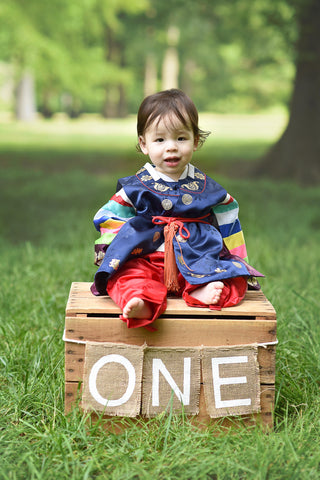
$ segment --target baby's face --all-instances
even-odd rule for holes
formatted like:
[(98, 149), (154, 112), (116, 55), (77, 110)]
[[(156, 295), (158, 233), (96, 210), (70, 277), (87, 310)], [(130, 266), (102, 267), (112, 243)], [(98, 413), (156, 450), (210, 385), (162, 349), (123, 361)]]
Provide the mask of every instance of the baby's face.
[(147, 129), (143, 135), (139, 137), (140, 148), (144, 154), (149, 156), (150, 160), (158, 171), (165, 174), (177, 182), (187, 165), (191, 161), (193, 153), (196, 149), (198, 144), (198, 138), (195, 138), (192, 129), (187, 127), (177, 118), (168, 115), (160, 120), (156, 119)]

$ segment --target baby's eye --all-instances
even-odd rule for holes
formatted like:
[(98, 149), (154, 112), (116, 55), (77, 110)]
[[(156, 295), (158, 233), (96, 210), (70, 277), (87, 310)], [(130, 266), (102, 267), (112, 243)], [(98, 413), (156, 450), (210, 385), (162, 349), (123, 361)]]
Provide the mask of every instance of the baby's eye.
[(181, 136), (179, 138), (178, 136), (178, 141), (184, 141), (187, 139), (185, 137)]
[(160, 137), (155, 140), (157, 142), (163, 142), (163, 138)]

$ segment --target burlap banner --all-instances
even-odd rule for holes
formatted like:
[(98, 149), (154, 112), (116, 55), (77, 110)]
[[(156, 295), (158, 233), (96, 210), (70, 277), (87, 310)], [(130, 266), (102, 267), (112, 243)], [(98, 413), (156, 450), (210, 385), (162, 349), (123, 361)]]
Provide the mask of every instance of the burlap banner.
[(101, 411), (107, 415), (135, 417), (141, 413), (147, 417), (152, 417), (164, 411), (184, 412), (190, 415), (197, 415), (199, 411), (200, 389), (200, 378), (202, 370), (203, 386), (207, 413), (213, 418), (228, 416), (251, 414), (260, 411), (260, 384), (259, 367), (257, 357), (258, 349), (257, 345), (248, 345), (220, 347), (142, 347), (124, 344), (88, 342), (86, 346), (82, 402), (83, 409)]
[(249, 414), (260, 411), (260, 383), (259, 366), (257, 358), (258, 350), (257, 345), (243, 345), (239, 346), (217, 347), (204, 347), (202, 350), (202, 372), (205, 398), (207, 411), (211, 418), (215, 418), (225, 416), (232, 416)]
[(141, 387), (143, 360), (143, 347), (121, 344), (88, 342), (86, 346), (82, 403), (82, 408), (85, 410), (103, 411), (106, 415), (135, 417), (140, 413), (141, 401)]
[(145, 350), (144, 358), (143, 375), (142, 415), (149, 417), (153, 417), (166, 409), (172, 409), (173, 412), (181, 412), (182, 410), (187, 414), (196, 415), (199, 411), (200, 379), (200, 350), (196, 348), (153, 347)]

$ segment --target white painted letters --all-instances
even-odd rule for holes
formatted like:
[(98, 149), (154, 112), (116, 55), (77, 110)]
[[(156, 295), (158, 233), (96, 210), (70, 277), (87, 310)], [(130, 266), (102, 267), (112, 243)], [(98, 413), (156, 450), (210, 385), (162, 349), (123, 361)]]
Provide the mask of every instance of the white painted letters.
[(212, 372), (214, 393), (215, 405), (216, 408), (234, 407), (243, 406), (247, 406), (251, 405), (251, 398), (239, 399), (221, 400), (221, 385), (243, 384), (247, 383), (247, 376), (232, 377), (220, 378), (219, 365), (223, 364), (227, 364), (248, 363), (248, 356), (236, 356), (234, 357), (220, 357), (211, 359), (212, 363)]
[[(127, 402), (131, 397), (134, 391), (135, 386), (136, 378), (135, 370), (131, 362), (125, 357), (121, 355), (117, 354), (110, 354), (99, 359), (93, 366), (90, 373), (89, 378), (89, 390), (94, 399), (99, 403), (104, 406), (113, 407), (117, 407)], [(101, 368), (105, 365), (113, 362), (118, 363), (122, 365), (127, 371), (129, 377), (128, 384), (126, 391), (119, 399), (113, 400), (109, 400), (102, 397), (98, 391), (97, 386), (97, 376)], [(114, 384), (116, 389), (116, 379), (113, 379)]]
[(260, 411), (260, 385), (259, 366), (257, 356), (259, 348), (255, 345), (246, 345), (219, 347), (150, 347), (111, 343), (92, 343), (86, 345), (86, 351), (82, 400), (82, 405), (85, 410), (94, 410), (103, 412), (108, 415), (127, 416), (136, 416), (140, 414), (150, 418), (170, 408), (174, 413), (183, 411), (188, 415), (195, 415), (199, 414), (200, 384), (202, 376), (204, 398), (207, 412), (212, 418), (233, 415), (243, 415)]
[(192, 358), (188, 357), (184, 359), (184, 365), (183, 388), (183, 394), (174, 380), (161, 359), (157, 358), (153, 358), (152, 369), (152, 406), (160, 406), (160, 386), (159, 377), (160, 371), (164, 377), (179, 400), (184, 405), (190, 405), (190, 392), (191, 370), (191, 359)]

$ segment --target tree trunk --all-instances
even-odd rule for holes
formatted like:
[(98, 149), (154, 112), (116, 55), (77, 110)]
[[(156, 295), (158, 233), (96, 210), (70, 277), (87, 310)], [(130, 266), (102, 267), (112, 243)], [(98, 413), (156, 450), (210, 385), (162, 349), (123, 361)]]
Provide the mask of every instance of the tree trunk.
[(178, 53), (177, 46), (179, 39), (180, 32), (178, 28), (174, 26), (170, 26), (167, 33), (168, 45), (164, 58), (162, 66), (162, 89), (164, 90), (172, 88), (178, 88), (179, 82), (179, 57)]
[[(127, 104), (126, 91), (124, 86), (122, 83), (115, 80), (114, 82), (109, 82), (105, 88), (105, 100), (102, 113), (105, 118), (123, 118), (127, 116)], [(125, 68), (124, 50), (123, 46), (116, 39), (114, 33), (109, 26), (105, 27), (106, 56), (106, 60), (113, 63), (121, 68)]]
[(17, 86), (16, 91), (16, 115), (17, 119), (22, 121), (29, 122), (35, 120), (36, 111), (35, 96), (34, 78), (29, 72), (25, 72), (21, 78)]
[(296, 74), (290, 108), (290, 115), (287, 127), (279, 141), (271, 148), (258, 167), (257, 173), (275, 178), (294, 180), (304, 184), (315, 184), (320, 182), (320, 44), (319, 40), (320, 24), (320, 0), (306, 0), (301, 6), (298, 13), (299, 36), (296, 48), (297, 57), (296, 64)]
[(128, 114), (127, 98), (125, 86), (121, 84), (118, 86), (119, 92), (118, 112), (118, 117), (121, 118), (126, 118)]
[(145, 69), (144, 82), (144, 95), (145, 97), (154, 93), (157, 91), (157, 67), (155, 59), (153, 53), (148, 53), (146, 57)]
[(44, 118), (52, 118), (54, 112), (51, 107), (50, 104), (51, 95), (50, 91), (49, 91), (45, 89), (42, 94), (42, 101), (39, 107), (39, 113), (42, 114)]
[(197, 68), (196, 62), (195, 61), (191, 59), (187, 59), (184, 66), (182, 79), (181, 81), (182, 85), (182, 89), (191, 99), (193, 96), (194, 90), (193, 92), (194, 79), (193, 81), (194, 74)]

